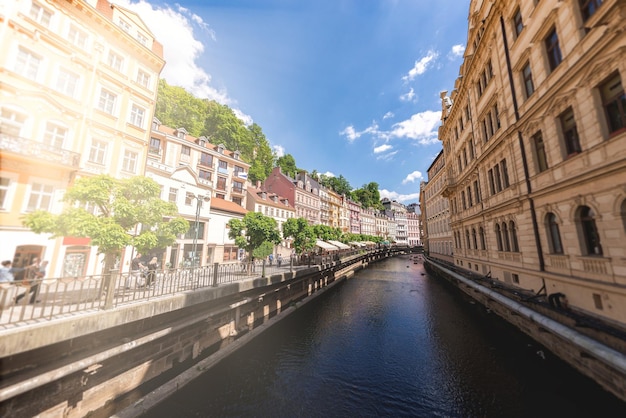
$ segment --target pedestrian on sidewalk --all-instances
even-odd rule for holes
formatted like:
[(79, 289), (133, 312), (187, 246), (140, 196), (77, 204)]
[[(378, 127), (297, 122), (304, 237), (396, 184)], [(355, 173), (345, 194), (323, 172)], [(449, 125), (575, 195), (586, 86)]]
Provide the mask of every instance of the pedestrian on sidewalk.
[(29, 304), (35, 304), (39, 291), (41, 280), (45, 277), (46, 273), (46, 268), (48, 264), (48, 261), (44, 261), (40, 262), (39, 258), (34, 258), (32, 263), (27, 269), (25, 276), (25, 281), (30, 285), (29, 289), (25, 293), (21, 294), (16, 297), (15, 301), (16, 305), (21, 299), (31, 293)]
[(281, 254), (278, 254), (277, 259), (277, 263), (279, 268), (280, 268), (282, 263), (283, 259)]
[(1, 263), (0, 272), (0, 283), (10, 283), (14, 281), (13, 271), (12, 267), (12, 263), (10, 260), (6, 260)]
[(154, 282), (156, 278), (156, 272), (158, 265), (158, 260), (156, 256), (153, 256), (151, 260), (149, 261), (147, 265), (148, 269), (147, 281), (146, 285), (151, 286)]
[(142, 263), (141, 259), (143, 254), (137, 253), (135, 257), (131, 261), (131, 266), (130, 273), (126, 280), (125, 287), (126, 289), (130, 289), (132, 280), (134, 280), (135, 287), (140, 286), (143, 280), (141, 276), (142, 271), (146, 268)]

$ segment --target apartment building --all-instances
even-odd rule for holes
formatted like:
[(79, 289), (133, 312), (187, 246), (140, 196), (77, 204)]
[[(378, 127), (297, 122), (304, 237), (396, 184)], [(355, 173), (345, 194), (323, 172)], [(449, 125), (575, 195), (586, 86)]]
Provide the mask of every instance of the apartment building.
[[(48, 0), (19, 0), (0, 3), (0, 85), (0, 150), (2, 154), (0, 181), (0, 232), (2, 236), (2, 259), (12, 259), (17, 267), (28, 265), (34, 257), (50, 260), (49, 276), (76, 276), (98, 273), (102, 261), (87, 239), (64, 237), (52, 239), (47, 235), (33, 233), (21, 225), (21, 217), (26, 213), (40, 209), (56, 213), (62, 209), (62, 195), (77, 177), (105, 174), (120, 178), (143, 174), (159, 76), (164, 64), (162, 47), (137, 14), (103, 0), (52, 1)], [(121, 262), (129, 255), (123, 253)]]
[(361, 234), (361, 210), (362, 212), (361, 203), (348, 199), (347, 200), (347, 205), (349, 217), (349, 233), (356, 234)]
[(376, 236), (376, 221), (375, 214), (377, 211), (373, 209), (367, 209), (365, 208), (361, 210), (360, 217), (360, 226), (361, 234), (364, 235)]
[(239, 151), (228, 150), (221, 144), (211, 144), (206, 137), (196, 137), (189, 135), (184, 127), (174, 128), (162, 125), (158, 119), (154, 117), (150, 134), (146, 167), (146, 176), (151, 178), (161, 185), (161, 198), (176, 204), (182, 217), (188, 220), (190, 227), (189, 231), (178, 239), (176, 243), (157, 256), (175, 266), (192, 264), (201, 265), (238, 259), (237, 249), (234, 245), (234, 241), (228, 238), (225, 227), (230, 218), (241, 218), (246, 214), (247, 176), (250, 165), (242, 161)]
[[(247, 207), (248, 211), (261, 213), (276, 220), (278, 229), (282, 234), (282, 226), (288, 219), (296, 217), (296, 212), (294, 207), (290, 203), (288, 199), (275, 193), (269, 193), (263, 190), (261, 184), (258, 184), (254, 187), (250, 185), (247, 189)], [(275, 254), (280, 254), (284, 257), (290, 256), (291, 252), (291, 244), (292, 238), (284, 239), (280, 245), (275, 248)]]
[(416, 246), (421, 245), (420, 222), (420, 214), (413, 212), (407, 212), (406, 216), (407, 222), (407, 242), (409, 246)]
[(321, 205), (320, 194), (320, 184), (304, 172), (299, 173), (294, 179), (282, 173), (280, 167), (275, 167), (264, 183), (264, 190), (284, 197), (293, 203), (296, 213), (297, 218), (305, 218), (312, 225), (320, 224), (320, 209)]
[(443, 143), (447, 178), (442, 193), (449, 199), (455, 263), (462, 268), (490, 274), (495, 278), (536, 292), (565, 293), (571, 307), (608, 320), (626, 323), (626, 145), (626, 96), (624, 92), (626, 37), (624, 29), (625, 2), (615, 0), (567, 1), (547, 0), (471, 1), (467, 47), (459, 76), (450, 95), (442, 94), (442, 126), (438, 135)]
[[(427, 170), (428, 182), (422, 182), (420, 188), (423, 192), (424, 196), (424, 218), (426, 221), (427, 249), (430, 256), (436, 258), (449, 262), (453, 262), (453, 244), (452, 233), (450, 227), (450, 217), (449, 202), (447, 198), (442, 195), (442, 191), (447, 184), (447, 178), (445, 162), (443, 151), (441, 151)], [(474, 196), (479, 196), (476, 192)]]

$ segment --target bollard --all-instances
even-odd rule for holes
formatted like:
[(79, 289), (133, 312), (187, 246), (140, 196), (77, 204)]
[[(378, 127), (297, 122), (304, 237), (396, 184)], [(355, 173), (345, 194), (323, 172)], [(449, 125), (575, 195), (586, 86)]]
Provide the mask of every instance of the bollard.
[(215, 262), (214, 264), (213, 273), (213, 280), (212, 285), (213, 287), (217, 287), (218, 285), (218, 275), (219, 263)]
[(117, 279), (118, 270), (112, 269), (109, 274), (103, 277), (104, 282), (103, 283), (103, 292), (105, 297), (104, 304), (104, 309), (113, 309), (113, 303), (115, 288), (116, 279)]

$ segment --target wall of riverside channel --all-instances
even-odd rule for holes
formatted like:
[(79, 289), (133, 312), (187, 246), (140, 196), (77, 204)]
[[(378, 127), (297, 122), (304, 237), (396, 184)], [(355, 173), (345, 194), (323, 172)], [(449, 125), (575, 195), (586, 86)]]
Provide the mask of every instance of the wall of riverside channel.
[(110, 416), (139, 401), (142, 397), (200, 362), (227, 350), (228, 346), (270, 320), (275, 320), (294, 306), (344, 280), (369, 264), (398, 253), (382, 249), (331, 263), (276, 275), (202, 289), (123, 306), (107, 311), (94, 311), (55, 320), (21, 326), (1, 332), (0, 357), (0, 416), (100, 417)]
[(430, 274), (448, 281), (458, 289), (541, 344), (555, 355), (620, 399), (626, 402), (626, 341), (620, 336), (601, 331), (585, 325), (567, 315), (555, 312), (541, 304), (532, 302), (534, 294), (525, 294), (519, 289), (509, 290), (503, 292), (496, 289), (504, 289), (506, 285), (500, 282), (491, 280), (482, 284), (468, 278), (463, 275), (435, 262), (427, 260), (424, 265)]

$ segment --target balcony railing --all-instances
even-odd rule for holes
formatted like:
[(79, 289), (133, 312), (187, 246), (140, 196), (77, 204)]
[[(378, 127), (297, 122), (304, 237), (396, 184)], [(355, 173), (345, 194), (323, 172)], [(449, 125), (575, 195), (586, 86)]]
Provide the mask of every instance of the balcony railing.
[(80, 163), (80, 154), (50, 145), (35, 141), (26, 138), (18, 137), (0, 133), (0, 149), (2, 152), (11, 153), (46, 161), (71, 167), (78, 168)]

